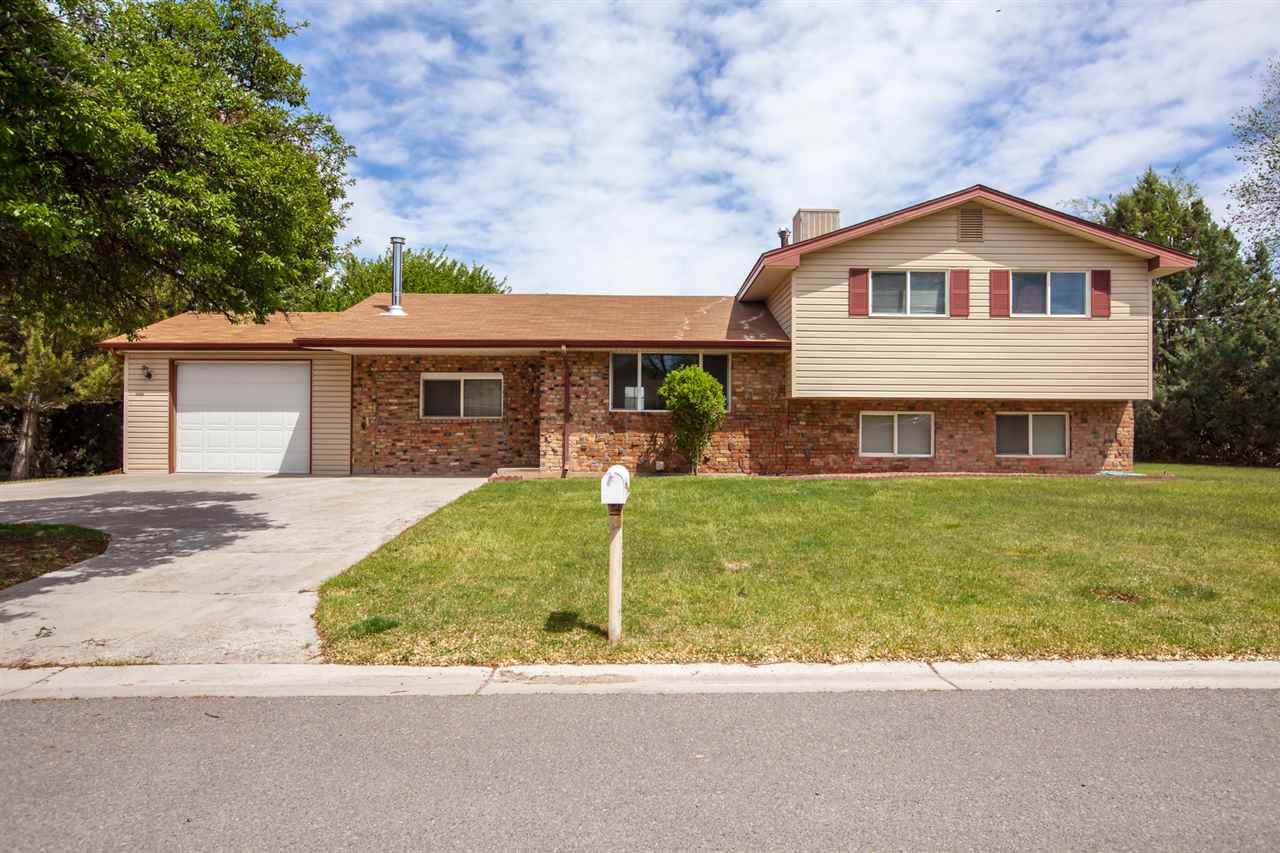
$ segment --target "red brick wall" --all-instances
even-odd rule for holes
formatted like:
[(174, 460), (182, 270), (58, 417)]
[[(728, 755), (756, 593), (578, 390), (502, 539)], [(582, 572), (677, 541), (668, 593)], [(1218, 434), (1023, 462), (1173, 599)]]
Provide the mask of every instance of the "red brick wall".
[[(701, 470), (712, 472), (819, 474), (889, 471), (1092, 473), (1101, 470), (1129, 470), (1133, 456), (1133, 407), (1128, 401), (787, 400), (787, 355), (783, 353), (734, 354), (731, 367), (732, 409), (713, 441)], [(559, 352), (519, 357), (439, 356), (357, 356), (353, 363), (353, 473), (417, 473), (488, 472), (500, 467), (540, 467), (547, 472), (560, 470), (563, 421), (563, 359)], [(570, 470), (599, 471), (616, 462), (648, 472), (662, 459), (669, 470), (685, 470), (685, 462), (671, 449), (668, 414), (609, 411), (609, 354), (602, 352), (571, 352), (569, 356), (571, 389)], [(419, 417), (419, 375), (423, 372), (501, 372), (504, 376), (504, 417), (500, 420), (426, 420)], [(1066, 459), (1011, 459), (995, 457), (995, 415), (998, 411), (1070, 411), (1071, 455)], [(935, 425), (935, 455), (929, 459), (858, 456), (858, 416), (861, 411), (932, 411)]]
[[(684, 463), (670, 447), (669, 415), (662, 412), (609, 412), (609, 353), (599, 352), (573, 352), (569, 353), (571, 393), (570, 470), (600, 471), (618, 462), (641, 470), (653, 470), (656, 461), (679, 465)], [(710, 459), (701, 470), (724, 472), (781, 473), (783, 448), (778, 426), (786, 411), (784, 353), (763, 353), (731, 357), (732, 410), (711, 443)], [(541, 464), (544, 470), (560, 470), (563, 427), (563, 359), (559, 353), (549, 354), (543, 366), (541, 393)]]
[[(790, 474), (895, 471), (928, 472), (1095, 473), (1101, 470), (1130, 470), (1133, 462), (1133, 409), (1130, 401), (902, 400), (791, 400), (790, 428), (787, 433), (787, 469)], [(867, 457), (858, 455), (858, 426), (860, 412), (905, 411), (933, 412), (935, 455), (928, 458)], [(1019, 458), (997, 457), (995, 451), (995, 415), (999, 412), (1069, 412), (1070, 454), (1067, 458)]]
[[(352, 400), (352, 473), (426, 474), (488, 472), (500, 467), (538, 466), (538, 382), (541, 360), (537, 357), (484, 356), (357, 356), (353, 359)], [(497, 420), (452, 419), (424, 419), (420, 417), (420, 374), (424, 372), (501, 372), (504, 378), (504, 417)]]
[[(750, 353), (731, 357), (732, 410), (714, 438), (702, 471), (719, 472), (816, 474), (889, 471), (929, 471), (1091, 473), (1104, 469), (1127, 470), (1133, 465), (1133, 408), (1129, 401), (1025, 401), (786, 399), (786, 354)], [(599, 471), (618, 462), (640, 470), (652, 470), (657, 459), (679, 469), (684, 463), (670, 448), (668, 416), (662, 413), (612, 413), (608, 411), (608, 353), (570, 353), (571, 390), (570, 470)], [(995, 457), (995, 415), (996, 411), (1070, 411), (1071, 453), (1067, 459), (1024, 459)], [(861, 411), (932, 411), (935, 425), (935, 456), (928, 458), (863, 457), (858, 455), (858, 419)], [(563, 408), (561, 355), (553, 354), (544, 361), (541, 379), (541, 465), (545, 471), (561, 468)]]

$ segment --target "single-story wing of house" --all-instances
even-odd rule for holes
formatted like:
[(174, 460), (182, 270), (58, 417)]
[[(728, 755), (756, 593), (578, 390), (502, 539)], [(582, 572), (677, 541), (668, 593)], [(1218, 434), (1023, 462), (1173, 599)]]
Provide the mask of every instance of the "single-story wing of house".
[(734, 295), (689, 296), (401, 294), (398, 283), (344, 311), (279, 314), (262, 324), (230, 322), (220, 315), (182, 314), (101, 344), (124, 358), (124, 455), (126, 472), (230, 472), (328, 475), (481, 473), (510, 469), (554, 475), (599, 471), (617, 462), (639, 470), (680, 470), (688, 464), (671, 447), (670, 422), (657, 390), (670, 370), (697, 363), (724, 386), (728, 410), (699, 470), (759, 474), (827, 474), (889, 471), (1088, 473), (1132, 467), (1135, 401), (1152, 397), (1152, 280), (1195, 266), (1192, 256), (979, 185), (845, 228), (834, 209), (800, 209), (777, 247), (761, 254)]

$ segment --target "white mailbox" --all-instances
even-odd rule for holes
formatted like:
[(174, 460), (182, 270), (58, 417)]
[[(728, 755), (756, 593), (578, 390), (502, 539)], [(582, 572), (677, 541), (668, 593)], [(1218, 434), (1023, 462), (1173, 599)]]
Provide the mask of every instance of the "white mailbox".
[(630, 472), (623, 466), (619, 465), (612, 465), (600, 480), (601, 504), (612, 505), (620, 505), (625, 504), (629, 495)]

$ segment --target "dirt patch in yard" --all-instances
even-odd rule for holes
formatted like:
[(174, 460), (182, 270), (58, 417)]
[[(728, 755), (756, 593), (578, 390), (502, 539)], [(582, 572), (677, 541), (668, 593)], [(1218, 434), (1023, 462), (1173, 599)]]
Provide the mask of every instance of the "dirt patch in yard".
[(101, 531), (70, 525), (28, 524), (0, 524), (0, 590), (93, 557), (104, 552), (110, 541), (109, 535)]

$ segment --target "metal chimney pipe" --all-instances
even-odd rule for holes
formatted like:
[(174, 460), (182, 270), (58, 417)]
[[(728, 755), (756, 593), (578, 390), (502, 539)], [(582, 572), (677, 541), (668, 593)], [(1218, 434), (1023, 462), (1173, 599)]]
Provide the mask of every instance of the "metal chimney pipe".
[(392, 249), (392, 291), (391, 304), (385, 314), (396, 316), (404, 316), (406, 312), (402, 306), (402, 282), (403, 260), (403, 249), (406, 239), (402, 237), (390, 237)]

